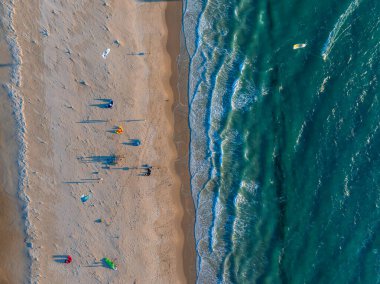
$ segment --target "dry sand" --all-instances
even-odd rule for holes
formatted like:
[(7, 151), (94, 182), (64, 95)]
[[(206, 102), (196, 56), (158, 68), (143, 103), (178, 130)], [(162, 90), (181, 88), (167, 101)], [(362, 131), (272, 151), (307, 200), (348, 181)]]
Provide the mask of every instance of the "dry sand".
[[(23, 96), (26, 127), (28, 181), (26, 191), (30, 199), (29, 207), (32, 264), (32, 283), (193, 283), (195, 276), (193, 225), (193, 209), (188, 185), (187, 156), (188, 131), (186, 119), (187, 107), (184, 98), (179, 98), (176, 88), (175, 60), (179, 51), (180, 2), (121, 0), (108, 1), (94, 0), (58, 1), (36, 0), (32, 1), (16, 1), (15, 27), (22, 53), (22, 84), (18, 92)], [(105, 257), (115, 260), (119, 270), (115, 271), (102, 266), (101, 259)], [(146, 164), (153, 166), (152, 175), (148, 177), (139, 175), (145, 170), (137, 169)], [(60, 255), (72, 255), (74, 263), (67, 265), (60, 262)], [(113, 99), (113, 109), (104, 109), (102, 99)], [(111, 131), (118, 124), (124, 128), (123, 135), (116, 135)], [(120, 158), (116, 165), (107, 165), (112, 154)], [(93, 196), (85, 203), (80, 202), (80, 195), (89, 193)], [(140, 139), (141, 146), (128, 145), (129, 139)], [(106, 48), (111, 48), (108, 57), (104, 60), (101, 55)], [(102, 223), (94, 222), (101, 217)], [(179, 119), (174, 120), (174, 112)]]

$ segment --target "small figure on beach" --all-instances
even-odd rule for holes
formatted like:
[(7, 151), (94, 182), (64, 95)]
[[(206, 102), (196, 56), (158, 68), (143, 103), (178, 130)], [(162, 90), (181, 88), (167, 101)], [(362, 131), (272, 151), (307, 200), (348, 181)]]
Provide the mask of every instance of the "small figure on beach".
[(116, 39), (112, 42), (118, 47), (120, 47), (121, 44), (119, 40)]
[(110, 102), (104, 107), (108, 108), (112, 108), (113, 106), (113, 100), (108, 101)]
[(68, 264), (72, 262), (72, 257), (69, 255), (68, 255), (65, 261), (66, 264)]
[(147, 168), (145, 173), (141, 174), (144, 176), (150, 176), (151, 174), (151, 168)]
[(91, 194), (84, 195), (84, 193), (80, 198), (82, 202), (83, 203), (84, 203), (89, 200), (89, 198), (93, 195)]
[(141, 141), (138, 139), (129, 139), (129, 141), (127, 142), (122, 143), (125, 145), (134, 146), (139, 146), (141, 145)]
[(118, 134), (122, 134), (123, 132), (123, 128), (120, 126), (119, 126), (115, 129), (115, 133)]

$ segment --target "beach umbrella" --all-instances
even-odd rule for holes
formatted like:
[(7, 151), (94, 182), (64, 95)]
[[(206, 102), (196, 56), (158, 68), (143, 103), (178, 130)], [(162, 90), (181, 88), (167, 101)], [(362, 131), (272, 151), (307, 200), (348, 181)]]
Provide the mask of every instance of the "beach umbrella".
[(105, 263), (110, 269), (117, 270), (116, 264), (108, 258), (105, 258), (103, 259)]

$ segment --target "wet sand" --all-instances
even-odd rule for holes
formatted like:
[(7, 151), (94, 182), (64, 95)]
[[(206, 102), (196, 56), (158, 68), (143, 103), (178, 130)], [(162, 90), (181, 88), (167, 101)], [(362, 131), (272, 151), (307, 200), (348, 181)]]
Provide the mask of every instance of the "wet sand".
[(196, 279), (196, 265), (195, 261), (196, 255), (195, 250), (194, 227), (195, 216), (193, 199), (191, 194), (189, 170), (188, 168), (189, 158), (189, 143), (188, 110), (188, 96), (187, 91), (188, 69), (188, 58), (183, 46), (184, 42), (183, 35), (181, 30), (182, 12), (182, 2), (179, 1), (175, 2), (169, 2), (166, 11), (166, 21), (168, 28), (168, 36), (167, 49), (171, 57), (171, 66), (172, 74), (170, 82), (174, 97), (172, 112), (174, 113), (174, 139), (176, 146), (178, 157), (175, 164), (177, 173), (180, 177), (181, 183), (181, 200), (184, 211), (182, 226), (184, 233), (184, 239), (183, 260), (184, 270), (188, 283), (195, 283)]

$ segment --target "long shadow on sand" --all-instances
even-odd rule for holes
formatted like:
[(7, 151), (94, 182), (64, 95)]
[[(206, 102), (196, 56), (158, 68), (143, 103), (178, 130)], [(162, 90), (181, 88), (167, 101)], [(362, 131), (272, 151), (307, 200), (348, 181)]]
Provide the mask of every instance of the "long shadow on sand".
[(112, 101), (111, 99), (94, 99), (100, 103), (94, 104), (90, 104), (90, 106), (95, 107), (101, 108), (104, 109), (110, 108), (109, 105)]
[(111, 269), (107, 264), (105, 261), (105, 259), (104, 257), (101, 261), (95, 262), (93, 264), (85, 266), (83, 267), (103, 267), (109, 269)]
[(62, 183), (67, 184), (76, 184), (91, 183), (98, 182), (102, 180), (101, 178), (84, 178), (79, 181), (65, 181)]
[(52, 256), (55, 262), (60, 263), (65, 263), (66, 259), (67, 259), (67, 255), (54, 255)]
[(144, 122), (147, 120), (143, 119), (128, 119), (130, 120), (125, 120), (126, 123), (131, 122)]
[(121, 143), (124, 145), (133, 146), (139, 146), (141, 145), (141, 141), (138, 139), (129, 139), (129, 141)]
[(138, 167), (120, 167), (116, 168), (109, 168), (112, 170), (122, 170), (126, 171), (130, 170), (139, 169)]
[(78, 157), (77, 158), (78, 160), (83, 163), (98, 163), (106, 166), (117, 165), (117, 164), (122, 158), (122, 156), (114, 155), (102, 156), (98, 156), (94, 155), (96, 156)]
[(86, 120), (82, 120), (76, 123), (86, 124), (101, 123), (105, 123), (109, 121), (107, 120), (92, 120), (88, 119)]
[(77, 184), (88, 183), (85, 181), (66, 181), (62, 183), (66, 184)]
[(8, 63), (4, 64), (0, 64), (0, 68), (8, 67), (12, 67), (17, 65), (12, 63), (11, 63)]

